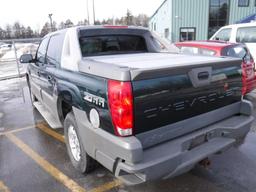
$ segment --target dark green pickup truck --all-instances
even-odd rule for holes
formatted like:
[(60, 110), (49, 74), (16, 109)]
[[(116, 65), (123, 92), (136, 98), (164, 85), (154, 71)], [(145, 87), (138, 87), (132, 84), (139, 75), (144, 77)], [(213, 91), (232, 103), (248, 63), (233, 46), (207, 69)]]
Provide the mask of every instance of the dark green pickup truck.
[(146, 29), (138, 27), (104, 26), (96, 27), (76, 27), (54, 32), (44, 37), (39, 47), (35, 59), (30, 55), (21, 55), (20, 62), (24, 63), (29, 62), (27, 78), (33, 104), (52, 128), (59, 128), (64, 127), (66, 143), (70, 158), (74, 166), (83, 173), (92, 171), (97, 161), (111, 171), (119, 178), (128, 184), (137, 184), (150, 180), (170, 178), (181, 174), (190, 170), (199, 162), (214, 154), (222, 152), (231, 147), (240, 143), (247, 134), (253, 121), (252, 112), (252, 104), (248, 101), (242, 99), (242, 81), (241, 60), (237, 59), (200, 56), (193, 56), (171, 53), (169, 45)]

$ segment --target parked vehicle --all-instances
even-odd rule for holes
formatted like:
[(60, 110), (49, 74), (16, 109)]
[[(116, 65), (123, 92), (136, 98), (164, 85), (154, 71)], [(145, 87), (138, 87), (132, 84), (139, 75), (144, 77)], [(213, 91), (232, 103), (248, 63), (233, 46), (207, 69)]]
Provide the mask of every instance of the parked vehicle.
[(219, 29), (210, 39), (211, 40), (220, 40), (229, 42), (234, 43), (245, 43), (248, 48), (254, 59), (255, 61), (256, 59), (256, 22), (253, 22), (251, 23), (237, 24), (225, 26)]
[(190, 170), (199, 162), (216, 153), (224, 151), (235, 145), (239, 145), (247, 134), (253, 121), (252, 110), (252, 103), (242, 99), (241, 59), (194, 56), (172, 53), (168, 45), (145, 28), (121, 26), (95, 26), (93, 27), (74, 27), (52, 33), (44, 37), (39, 47), (35, 59), (30, 55), (23, 55), (20, 59), (21, 63), (29, 62), (27, 78), (33, 104), (44, 117), (51, 127), (55, 128), (64, 126), (65, 137), (68, 152), (73, 166), (83, 173), (94, 170), (96, 160), (111, 171), (119, 178), (128, 184), (138, 184), (150, 180), (174, 177)]
[(185, 42), (179, 42), (174, 44), (179, 48), (182, 53), (194, 54), (199, 55), (223, 56), (239, 58), (241, 58), (243, 62), (242, 61), (243, 77), (243, 84), (244, 82), (243, 89), (243, 95), (245, 95), (253, 91), (256, 87), (255, 65), (255, 63), (248, 49), (245, 45), (242, 44), (232, 43), (221, 41), (189, 41)]
[(10, 44), (2, 43), (0, 46), (0, 54), (1, 56), (12, 49), (12, 44)]

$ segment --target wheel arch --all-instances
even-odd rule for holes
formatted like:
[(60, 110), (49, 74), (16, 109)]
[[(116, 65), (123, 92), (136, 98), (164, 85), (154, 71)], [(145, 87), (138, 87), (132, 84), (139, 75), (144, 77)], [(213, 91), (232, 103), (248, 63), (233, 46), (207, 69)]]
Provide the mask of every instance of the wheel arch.
[(59, 118), (61, 121), (63, 123), (66, 116), (71, 110), (72, 112), (72, 107), (77, 107), (75, 108), (84, 109), (82, 96), (79, 90), (75, 85), (68, 82), (64, 82), (60, 81), (62, 82), (58, 82), (57, 93), (57, 105)]

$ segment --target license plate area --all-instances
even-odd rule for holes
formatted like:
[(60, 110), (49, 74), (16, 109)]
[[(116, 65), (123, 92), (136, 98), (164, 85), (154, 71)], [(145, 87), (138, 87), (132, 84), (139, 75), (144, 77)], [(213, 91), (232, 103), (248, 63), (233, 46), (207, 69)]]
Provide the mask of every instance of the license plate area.
[(206, 142), (207, 142), (208, 138), (207, 140), (207, 134), (203, 134), (203, 135), (198, 136), (194, 138), (191, 142), (189, 149), (189, 150), (193, 150), (192, 149), (197, 147), (201, 145)]

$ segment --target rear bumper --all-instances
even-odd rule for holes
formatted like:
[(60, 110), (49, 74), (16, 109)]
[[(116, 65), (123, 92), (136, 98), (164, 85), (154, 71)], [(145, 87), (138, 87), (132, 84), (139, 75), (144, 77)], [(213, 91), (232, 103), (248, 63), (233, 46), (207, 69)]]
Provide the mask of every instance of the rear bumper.
[(148, 148), (143, 148), (140, 140), (136, 137), (120, 138), (112, 135), (100, 129), (95, 129), (89, 126), (91, 125), (85, 123), (85, 113), (75, 108), (73, 108), (78, 125), (79, 135), (82, 135), (81, 139), (88, 154), (114, 173), (115, 175), (126, 183), (132, 185), (142, 183), (151, 180), (171, 178), (186, 172), (193, 168), (198, 162), (218, 152), (224, 151), (236, 144), (239, 144), (240, 140), (246, 136), (249, 131), (254, 118), (251, 116), (252, 108), (252, 104), (247, 101), (243, 101), (241, 104), (240, 114), (229, 117), (223, 120), (197, 130), (191, 133), (187, 134)]
[(250, 103), (251, 101), (255, 109), (256, 105), (256, 89), (255, 89), (245, 95), (244, 98), (245, 99), (250, 101)]
[(239, 116), (232, 117), (203, 129), (193, 133), (148, 149), (144, 151), (143, 156), (144, 157), (142, 162), (134, 164), (129, 164), (120, 160), (115, 171), (115, 175), (119, 177), (129, 184), (138, 184), (149, 180), (153, 180), (161, 178), (169, 178), (177, 176), (190, 170), (200, 161), (218, 152), (222, 152), (240, 142), (241, 138), (245, 137), (249, 131), (254, 117), (241, 115)]

